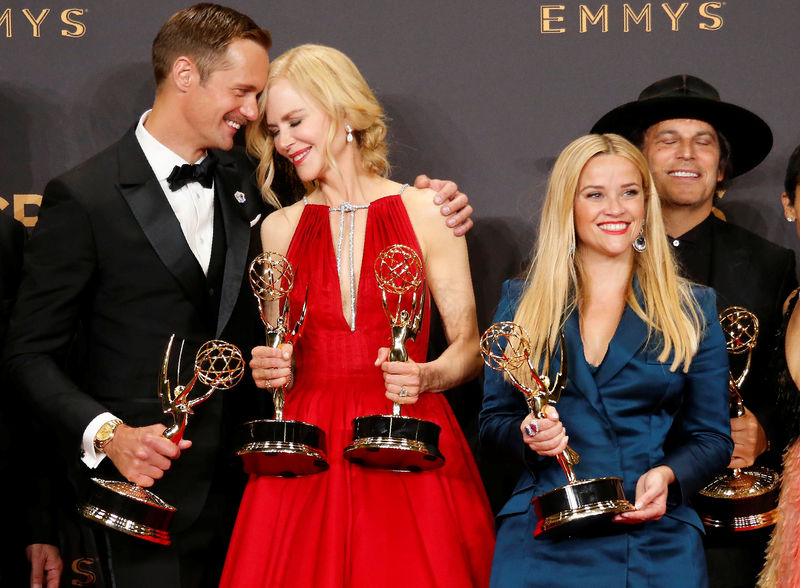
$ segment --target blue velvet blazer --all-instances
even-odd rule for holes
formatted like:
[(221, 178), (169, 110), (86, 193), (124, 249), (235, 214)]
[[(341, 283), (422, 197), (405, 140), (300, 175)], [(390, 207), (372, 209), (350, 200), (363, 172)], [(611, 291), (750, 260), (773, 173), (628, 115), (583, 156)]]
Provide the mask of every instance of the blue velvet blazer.
[[(481, 442), (488, 451), (525, 462), (526, 467), (512, 495), (497, 516), (497, 542), (492, 573), (492, 586), (681, 586), (703, 586), (707, 584), (699, 517), (686, 501), (729, 462), (733, 448), (729, 424), (728, 361), (723, 335), (718, 322), (713, 290), (699, 286), (694, 289), (705, 325), (702, 340), (688, 373), (668, 371), (671, 360), (660, 362), (657, 336), (648, 343), (648, 326), (627, 305), (601, 365), (595, 369), (585, 361), (577, 310), (566, 320), (565, 331), (569, 371), (568, 384), (556, 406), (572, 447), (582, 459), (575, 469), (578, 479), (611, 476), (622, 477), (626, 496), (633, 503), (638, 478), (651, 468), (665, 464), (674, 471), (677, 481), (670, 489), (666, 515), (659, 520), (632, 526), (614, 523), (608, 535), (555, 540), (532, 537), (537, 520), (530, 500), (567, 482), (555, 458), (538, 456), (523, 443), (519, 424), (529, 412), (522, 393), (503, 380), (502, 374), (486, 368), (484, 397), (480, 426)], [(505, 282), (495, 321), (512, 320), (524, 285), (518, 280)], [(679, 427), (667, 436), (679, 411), (683, 414)], [(553, 358), (550, 373), (558, 371), (558, 357)]]

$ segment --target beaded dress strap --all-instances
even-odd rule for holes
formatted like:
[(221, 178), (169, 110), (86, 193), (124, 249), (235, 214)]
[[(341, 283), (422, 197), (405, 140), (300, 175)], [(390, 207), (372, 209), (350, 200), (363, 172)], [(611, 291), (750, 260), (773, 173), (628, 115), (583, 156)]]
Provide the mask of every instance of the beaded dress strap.
[[(345, 223), (345, 215), (350, 212), (349, 235), (349, 265), (350, 269), (349, 273), (350, 285), (350, 311), (351, 320), (350, 324), (351, 332), (356, 330), (356, 304), (354, 258), (354, 241), (355, 219), (355, 212), (359, 210), (368, 209), (371, 204), (355, 204), (345, 201), (340, 206), (334, 207), (329, 207), (329, 212), (340, 212), (340, 229), (336, 252), (337, 273), (341, 278), (341, 259), (344, 235)], [(408, 184), (404, 184), (399, 192), (400, 196), (408, 186)], [(304, 203), (307, 204), (307, 199), (304, 195)]]

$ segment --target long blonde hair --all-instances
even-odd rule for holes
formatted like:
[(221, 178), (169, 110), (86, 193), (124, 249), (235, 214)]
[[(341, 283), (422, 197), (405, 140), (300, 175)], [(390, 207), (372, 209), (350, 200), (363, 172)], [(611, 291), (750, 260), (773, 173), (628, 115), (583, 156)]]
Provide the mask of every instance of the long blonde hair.
[[(266, 87), (259, 100), (259, 117), (253, 124), (248, 125), (246, 135), (248, 151), (259, 159), (257, 177), (264, 200), (277, 207), (281, 206), (271, 186), (275, 176), (276, 164), (275, 158), (282, 157), (275, 152), (272, 137), (267, 127), (266, 109), (271, 83), (280, 78), (288, 80), (298, 92), (321, 108), (330, 118), (332, 122), (327, 139), (326, 160), (335, 169), (336, 165), (330, 156), (330, 149), (333, 139), (340, 130), (340, 123), (346, 118), (351, 127), (361, 155), (361, 163), (367, 171), (383, 176), (389, 174), (388, 152), (384, 111), (354, 63), (340, 51), (321, 45), (305, 44), (289, 50), (272, 62)], [(314, 185), (306, 185), (307, 191), (311, 191)], [(292, 167), (289, 173), (296, 175)]]
[[(646, 219), (644, 232), (647, 242), (646, 249), (633, 255), (633, 273), (638, 277), (644, 303), (642, 307), (634, 294), (632, 279), (625, 300), (649, 327), (649, 335), (657, 332), (663, 345), (658, 359), (664, 363), (674, 350), (674, 356), (669, 370), (674, 371), (681, 365), (684, 372), (688, 371), (699, 344), (701, 325), (697, 303), (688, 282), (678, 276), (664, 230), (659, 199), (645, 158), (637, 148), (621, 136), (612, 134), (598, 135), (582, 136), (569, 144), (558, 157), (549, 180), (534, 256), (527, 272), (524, 291), (513, 320), (530, 332), (533, 365), (540, 365), (544, 362), (547, 348), (556, 349), (560, 330), (581, 297), (581, 273), (574, 252), (577, 245), (574, 223), (574, 203), (581, 172), (590, 159), (603, 153), (624, 157), (633, 163), (641, 175)], [(526, 370), (521, 369), (516, 376), (530, 385), (532, 380)]]

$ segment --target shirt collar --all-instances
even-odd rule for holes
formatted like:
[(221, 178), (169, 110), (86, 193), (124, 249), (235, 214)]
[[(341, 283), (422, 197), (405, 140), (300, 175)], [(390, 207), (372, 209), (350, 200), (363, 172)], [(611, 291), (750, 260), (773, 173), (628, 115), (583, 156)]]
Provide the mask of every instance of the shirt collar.
[(682, 242), (695, 244), (698, 243), (709, 242), (712, 234), (712, 219), (713, 213), (710, 213), (706, 219), (682, 235), (677, 237), (669, 236), (670, 240), (676, 239)]
[[(155, 174), (157, 179), (161, 182), (165, 181), (172, 171), (174, 167), (189, 163), (160, 142), (145, 128), (144, 124), (151, 110), (147, 110), (140, 118), (135, 131), (135, 135), (144, 154)], [(194, 163), (199, 163), (205, 159), (204, 155)]]

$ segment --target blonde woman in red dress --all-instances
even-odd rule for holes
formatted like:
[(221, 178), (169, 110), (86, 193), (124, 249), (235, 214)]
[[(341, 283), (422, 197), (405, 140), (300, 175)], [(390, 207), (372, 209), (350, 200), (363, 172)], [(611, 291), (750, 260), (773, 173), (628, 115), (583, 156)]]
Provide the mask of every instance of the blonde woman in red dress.
[[(261, 119), (248, 130), (248, 147), (260, 157), (259, 175), (266, 199), (275, 202), (271, 187), (278, 159), (283, 158), (308, 189), (304, 200), (269, 215), (262, 228), (263, 249), (285, 254), (295, 269), (295, 285), (290, 298), (293, 308), (300, 308), (308, 285), (308, 309), (302, 337), (295, 350), (255, 348), (253, 377), (259, 385), (280, 386), (288, 381), (292, 352), (297, 365), (294, 386), (287, 394), (283, 418), (313, 423), (326, 431), (329, 471), (291, 479), (252, 475), (242, 500), (221, 586), (363, 587), (398, 583), (414, 587), (487, 586), (494, 543), (493, 517), (472, 455), (442, 392), (476, 376), (480, 369), (477, 322), (465, 240), (447, 229), (429, 191), (408, 187), (388, 179), (383, 111), (353, 63), (338, 50), (308, 44), (291, 50), (272, 62), (268, 84), (261, 98)], [(416, 340), (407, 344), (410, 362), (388, 362), (389, 323), (381, 305), (381, 296), (372, 270), (375, 258), (383, 248), (397, 243), (412, 247), (424, 261), (427, 286), (440, 312), (450, 346), (437, 358), (427, 362), (428, 311)], [(434, 422), (442, 427), (439, 446), (446, 459), (444, 467), (419, 473), (398, 472), (361, 467), (345, 460), (342, 453), (352, 440), (353, 417), (391, 413), (392, 402), (403, 404), (403, 414)]]

